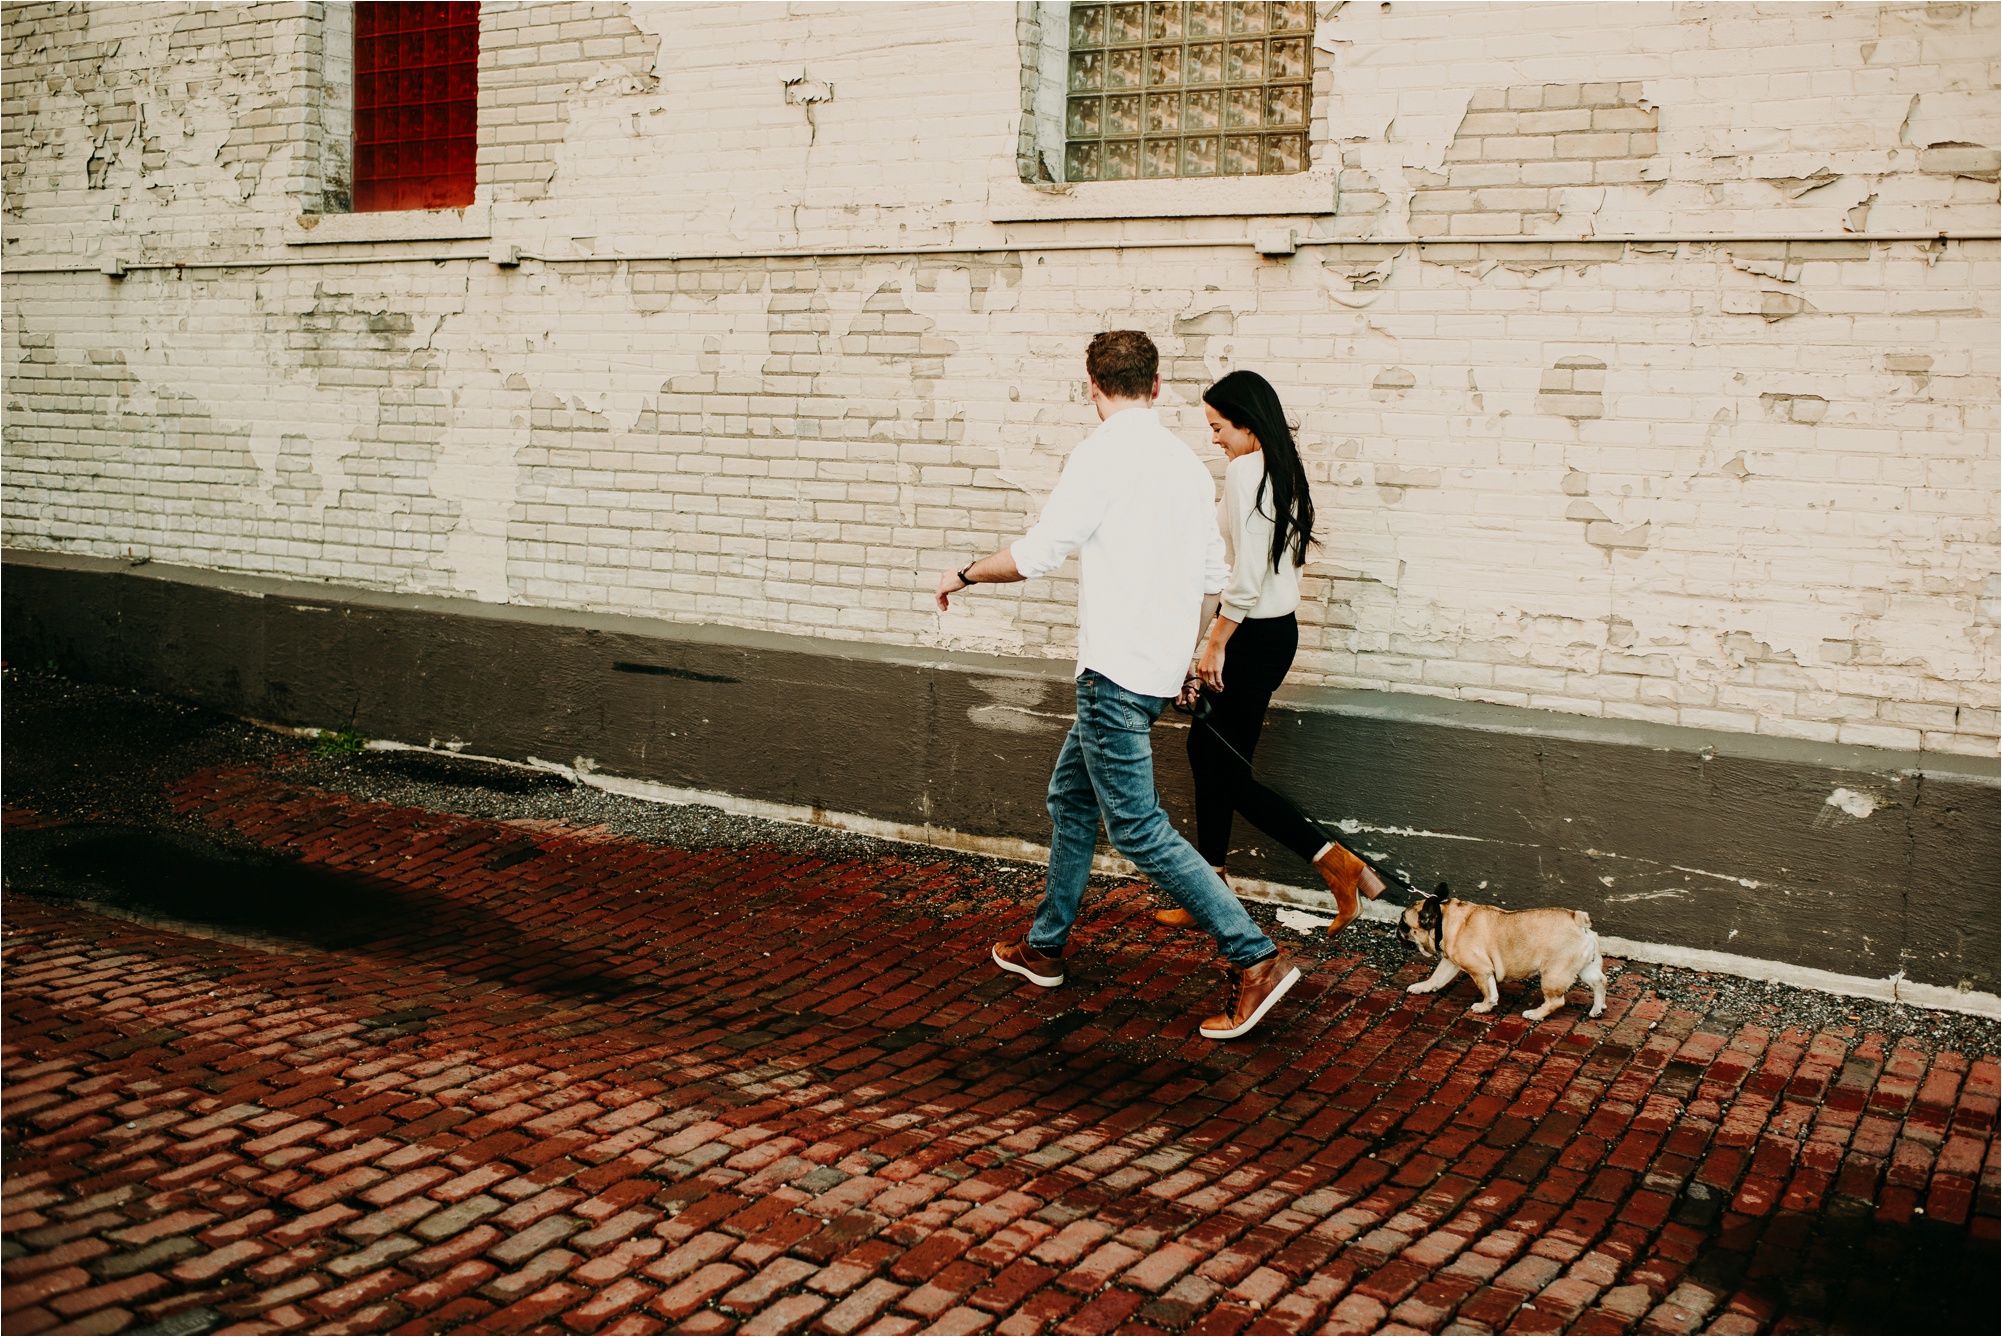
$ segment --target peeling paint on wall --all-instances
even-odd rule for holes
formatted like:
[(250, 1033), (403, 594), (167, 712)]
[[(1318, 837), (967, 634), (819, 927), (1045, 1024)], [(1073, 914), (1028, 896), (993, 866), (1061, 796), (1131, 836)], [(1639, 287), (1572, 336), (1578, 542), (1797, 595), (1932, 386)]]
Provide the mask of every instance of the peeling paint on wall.
[[(1991, 146), (1994, 11), (1810, 5), (1748, 15), (1677, 5), (1616, 25), (1524, 11), (1353, 6), (1322, 14), (1321, 159), (1342, 180), (1338, 212), (1299, 220), (1302, 236), (1389, 237), (1259, 260), (1219, 221), (1147, 218), (995, 225), (988, 207), (997, 180), (1013, 187), (1024, 91), (1014, 12), (986, 7), (677, 10), (606, 3), (563, 10), (590, 38), (542, 52), (537, 6), (491, 7), (483, 84), (481, 182), (497, 238), (531, 257), (507, 271), (476, 259), (375, 266), (9, 277), (5, 520), (8, 542), (524, 603), (1063, 658), (1073, 647), (1072, 576), (980, 595), (941, 620), (925, 600), (935, 566), (1004, 543), (1029, 523), (1091, 417), (1078, 357), (1091, 332), (1120, 324), (1151, 330), (1164, 353), (1163, 419), (1213, 468), (1198, 396), (1223, 370), (1254, 366), (1281, 387), (1324, 520), (1307, 572), (1296, 680), (1826, 741), (1992, 753), (1997, 739), (1995, 245), (1871, 242), (1841, 237), (1846, 223), (1919, 232), (1992, 225), (1995, 187), (1966, 146)], [(286, 228), (322, 198), (307, 153), (304, 20), (252, 17), (238, 49), (220, 11), (114, 5), (8, 12), (6, 152), (7, 257), (299, 257)], [(620, 256), (950, 244), (992, 247), (966, 256), (626, 261)], [(779, 80), (802, 69), (840, 91), (810, 132)], [(1617, 242), (1606, 235), (1813, 232), (1816, 243)], [(1775, 93), (1770, 68), (1811, 54), (1833, 94)], [(1551, 241), (1480, 247), (1510, 221)], [(1145, 245), (1229, 231), (1214, 251)]]
[(1432, 173), (1410, 204), (1413, 235), (1449, 235), (1456, 231), (1480, 235), (1555, 233), (1569, 236), (1590, 235), (1609, 186), (1641, 182), (1643, 165), (1656, 153), (1657, 110), (1643, 99), (1640, 83), (1597, 82), (1488, 88), (1476, 90), (1444, 156), (1443, 172)]
[[(521, 5), (509, 15), (511, 31), (525, 34), (524, 50), (512, 51), (484, 40), (479, 73), (484, 104), (528, 108), (528, 115), (481, 115), (481, 155), (493, 160), (492, 189), (495, 199), (529, 201), (545, 199), (562, 170), (581, 171), (594, 155), (577, 148), (633, 136), (635, 128), (652, 117), (632, 104), (659, 89), (660, 51), (677, 18), (673, 6), (615, 3), (607, 0), (572, 0), (568, 3)], [(555, 118), (555, 134), (510, 132), (510, 122), (542, 127), (551, 113)]]
[(1604, 416), (1604, 390), (1606, 363), (1596, 358), (1583, 355), (1562, 357), (1544, 372), (1539, 388), (1537, 408), (1541, 412), (1574, 419), (1598, 418)]
[(1878, 796), (1837, 787), (1824, 801), (1823, 814), (1817, 818), (1817, 825), (1821, 824), (1830, 810), (1842, 813), (1853, 819), (1860, 820), (1870, 817), (1879, 807), (1884, 806), (1883, 800)]

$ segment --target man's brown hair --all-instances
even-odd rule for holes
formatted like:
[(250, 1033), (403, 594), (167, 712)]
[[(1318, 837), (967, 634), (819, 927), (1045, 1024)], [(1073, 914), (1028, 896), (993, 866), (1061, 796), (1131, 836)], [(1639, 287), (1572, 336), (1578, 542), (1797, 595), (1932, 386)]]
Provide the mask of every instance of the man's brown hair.
[(1158, 352), (1152, 340), (1143, 332), (1135, 330), (1112, 330), (1099, 333), (1090, 342), (1086, 355), (1087, 372), (1092, 380), (1106, 396), (1125, 399), (1147, 399), (1151, 397), (1158, 368)]

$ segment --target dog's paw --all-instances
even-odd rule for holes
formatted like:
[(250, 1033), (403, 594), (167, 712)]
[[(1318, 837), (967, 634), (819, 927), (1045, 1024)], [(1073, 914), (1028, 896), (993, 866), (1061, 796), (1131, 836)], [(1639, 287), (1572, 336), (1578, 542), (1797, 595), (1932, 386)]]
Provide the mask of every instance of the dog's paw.
[(1434, 991), (1432, 987), (1426, 982), (1422, 981), (1408, 986), (1406, 992), (1412, 994), (1426, 994)]
[(1495, 1004), (1488, 1002), (1485, 1000), (1472, 1005), (1469, 1009), (1470, 1013), (1485, 1014), (1494, 1010)]
[(1588, 1013), (1589, 1017), (1596, 1018), (1602, 1015), (1605, 1010), (1604, 1004), (1599, 1004), (1592, 1007)]

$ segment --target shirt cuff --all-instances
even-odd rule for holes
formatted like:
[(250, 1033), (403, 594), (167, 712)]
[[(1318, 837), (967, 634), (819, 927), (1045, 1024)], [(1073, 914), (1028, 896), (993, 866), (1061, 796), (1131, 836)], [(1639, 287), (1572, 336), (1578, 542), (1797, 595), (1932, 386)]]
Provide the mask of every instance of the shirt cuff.
[(1026, 536), (1010, 545), (1009, 551), (1019, 573), (1026, 579), (1038, 578), (1061, 564), (1061, 556), (1054, 562), (1046, 564), (1038, 558), (1037, 549)]

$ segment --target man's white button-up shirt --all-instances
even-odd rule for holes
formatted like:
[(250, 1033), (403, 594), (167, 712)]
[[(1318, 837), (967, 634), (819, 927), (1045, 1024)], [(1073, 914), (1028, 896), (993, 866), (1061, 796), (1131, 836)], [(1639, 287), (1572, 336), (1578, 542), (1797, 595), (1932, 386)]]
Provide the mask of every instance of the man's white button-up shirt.
[(1055, 570), (1074, 549), (1080, 551), (1078, 675), (1091, 669), (1132, 692), (1167, 698), (1180, 692), (1201, 627), (1203, 595), (1223, 591), (1230, 574), (1217, 518), (1213, 477), (1184, 442), (1162, 426), (1156, 409), (1131, 407), (1112, 416), (1072, 452), (1036, 524), (1010, 550), (1023, 577), (1034, 578)]

